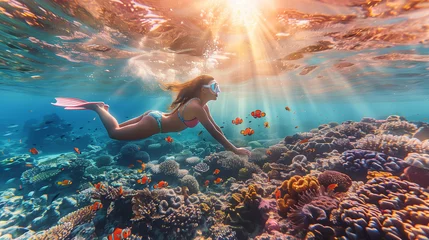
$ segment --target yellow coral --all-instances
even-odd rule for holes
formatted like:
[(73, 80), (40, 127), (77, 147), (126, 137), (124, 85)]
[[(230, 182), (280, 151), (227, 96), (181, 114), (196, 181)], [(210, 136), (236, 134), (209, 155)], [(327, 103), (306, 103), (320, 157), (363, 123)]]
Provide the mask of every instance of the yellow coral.
[(397, 179), (399, 179), (399, 177), (391, 175), (393, 174), (389, 172), (373, 171), (368, 171), (367, 178), (367, 180), (370, 180), (374, 178), (381, 177), (389, 177)]
[(206, 213), (208, 213), (210, 210), (210, 206), (209, 208), (208, 204), (204, 203), (201, 203), (200, 206), (201, 210)]

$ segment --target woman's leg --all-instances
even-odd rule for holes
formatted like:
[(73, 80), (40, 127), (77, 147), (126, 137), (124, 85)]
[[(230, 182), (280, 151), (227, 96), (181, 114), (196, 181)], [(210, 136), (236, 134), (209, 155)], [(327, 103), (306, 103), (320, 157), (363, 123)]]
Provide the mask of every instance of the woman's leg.
[(141, 120), (135, 123), (122, 127), (120, 127), (116, 119), (107, 111), (102, 107), (98, 106), (93, 108), (93, 109), (99, 116), (108, 133), (110, 138), (118, 140), (137, 140), (146, 138), (151, 136), (159, 132), (158, 125), (156, 121), (153, 117), (148, 116), (144, 116)]
[(120, 124), (119, 123), (119, 127), (122, 127), (132, 124), (139, 122), (143, 117), (147, 115), (150, 111), (148, 111), (143, 114), (137, 117), (126, 121)]

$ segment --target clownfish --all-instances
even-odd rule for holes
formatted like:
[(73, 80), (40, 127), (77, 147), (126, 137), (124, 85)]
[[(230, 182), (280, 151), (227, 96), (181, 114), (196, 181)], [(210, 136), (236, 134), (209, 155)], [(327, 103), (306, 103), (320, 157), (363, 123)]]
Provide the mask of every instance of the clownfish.
[(165, 141), (169, 142), (167, 143), (172, 143), (173, 142), (173, 138), (170, 137), (172, 136), (169, 136), (165, 138)]
[(91, 207), (90, 206), (91, 210), (96, 211), (103, 208), (103, 206), (101, 202), (94, 202), (94, 203)]
[(258, 118), (265, 117), (266, 115), (266, 113), (261, 111), (262, 110), (256, 110), (251, 112), (251, 116), (255, 117), (253, 118)]
[(74, 149), (77, 154), (81, 154), (81, 151), (78, 149), (80, 148), (74, 147)]
[(218, 178), (215, 180), (214, 181), (215, 184), (219, 184), (219, 183), (223, 182), (222, 178)]
[(242, 119), (238, 117), (236, 119), (232, 120), (232, 123), (236, 125), (243, 123), (243, 119)]
[(137, 180), (137, 183), (142, 184), (150, 183), (151, 181), (151, 179), (145, 175), (146, 176), (144, 176), (140, 179)]
[(156, 184), (152, 187), (156, 188), (154, 189), (166, 187), (168, 186), (168, 183), (165, 181), (161, 181), (157, 184)]
[(245, 130), (241, 130), (240, 133), (245, 136), (252, 136), (250, 135), (254, 134), (254, 130), (250, 128), (246, 128)]
[(120, 240), (128, 238), (131, 234), (131, 229), (129, 228), (122, 229), (120, 228), (115, 228), (114, 232), (108, 236), (108, 240)]
[(32, 154), (35, 155), (39, 154), (38, 150), (36, 148), (32, 148), (28, 151)]
[(213, 175), (216, 175), (220, 173), (220, 170), (219, 169), (215, 169), (213, 173)]
[(285, 110), (286, 110), (290, 112), (292, 110), (287, 106), (286, 105)]

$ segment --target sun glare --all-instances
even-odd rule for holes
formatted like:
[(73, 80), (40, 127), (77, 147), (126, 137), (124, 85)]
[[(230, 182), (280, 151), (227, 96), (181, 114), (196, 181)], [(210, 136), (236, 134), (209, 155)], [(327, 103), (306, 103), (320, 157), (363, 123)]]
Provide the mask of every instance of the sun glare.
[(260, 0), (227, 0), (226, 3), (227, 6), (230, 10), (231, 23), (233, 24), (249, 26), (257, 24), (258, 20), (260, 16), (260, 9), (262, 1)]

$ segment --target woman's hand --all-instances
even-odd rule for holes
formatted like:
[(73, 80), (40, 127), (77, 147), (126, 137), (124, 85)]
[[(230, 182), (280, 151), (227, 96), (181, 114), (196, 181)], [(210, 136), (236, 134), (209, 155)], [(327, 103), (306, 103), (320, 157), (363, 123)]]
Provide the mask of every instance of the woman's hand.
[(251, 151), (247, 150), (249, 149), (243, 148), (236, 148), (233, 152), (238, 155), (245, 155), (249, 156), (251, 155)]

